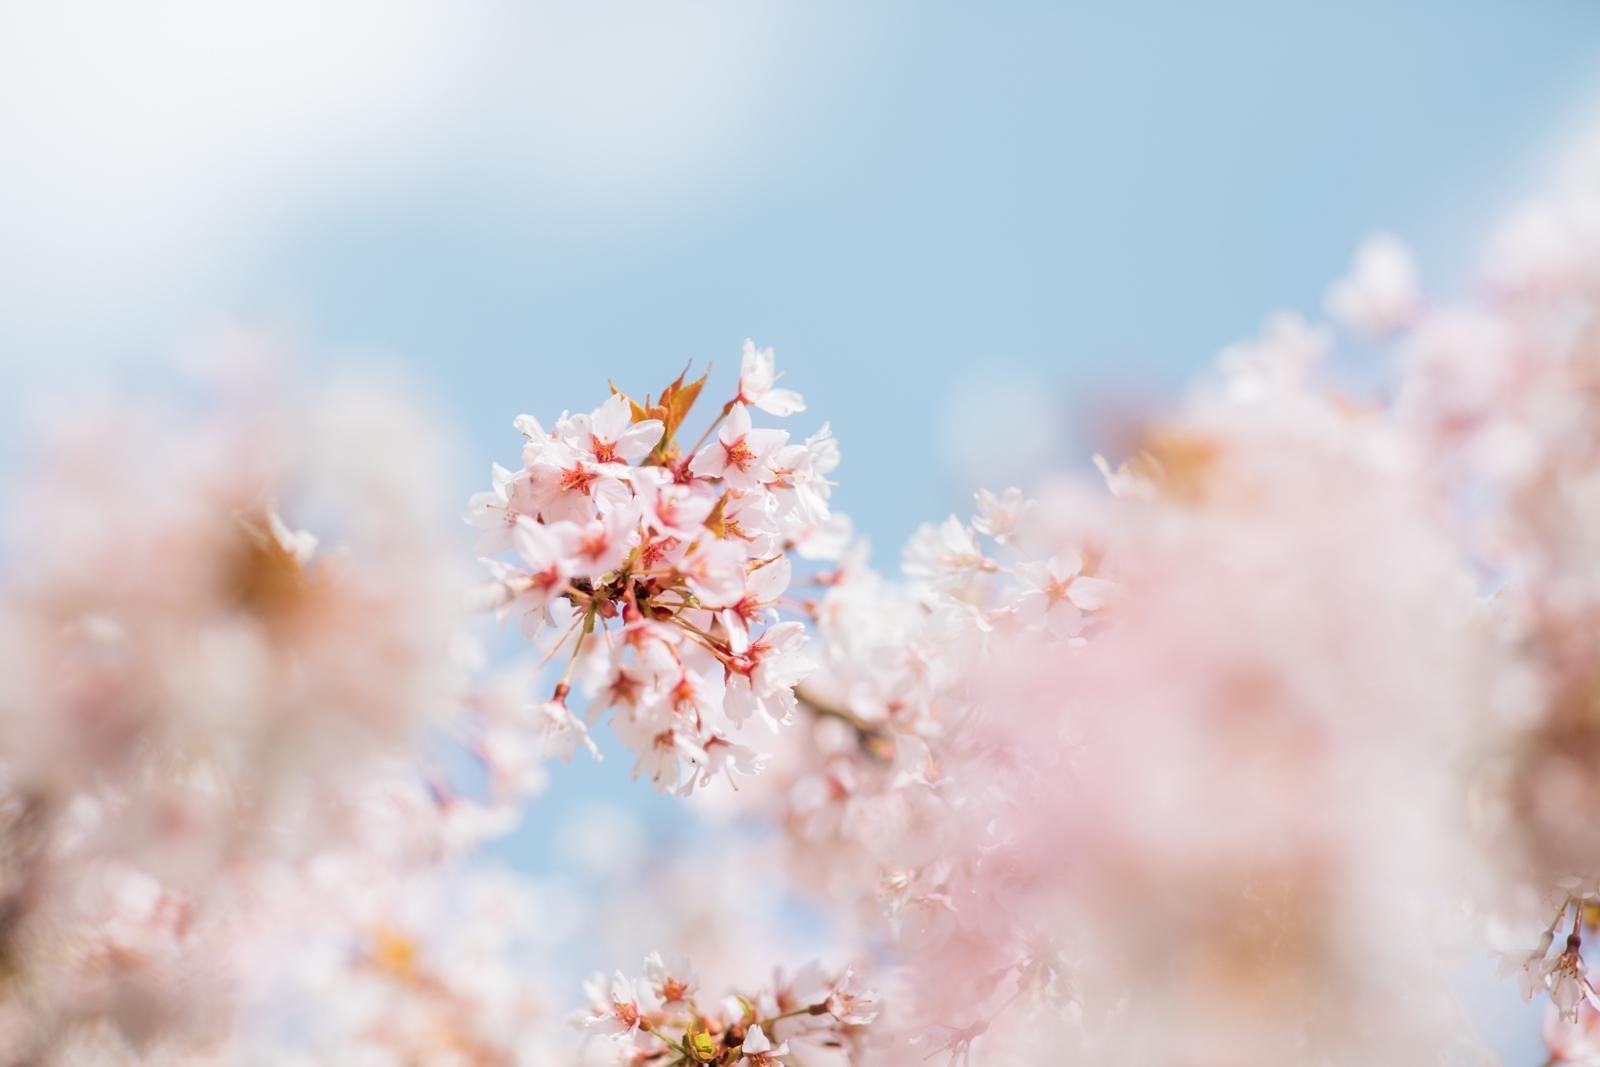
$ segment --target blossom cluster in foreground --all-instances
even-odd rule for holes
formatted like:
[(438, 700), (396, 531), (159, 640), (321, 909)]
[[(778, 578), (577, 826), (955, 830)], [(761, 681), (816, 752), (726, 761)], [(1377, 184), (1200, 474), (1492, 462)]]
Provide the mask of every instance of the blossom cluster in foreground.
[(613, 732), (638, 756), (635, 768), (667, 792), (689, 792), (721, 773), (731, 779), (757, 773), (762, 756), (744, 740), (755, 726), (774, 730), (794, 717), (793, 685), (810, 670), (804, 626), (779, 616), (791, 578), (791, 553), (826, 554), (837, 539), (828, 501), (839, 452), (826, 425), (802, 442), (791, 442), (786, 430), (755, 427), (751, 411), (783, 417), (805, 409), (799, 394), (775, 386), (774, 355), (746, 342), (736, 393), (691, 445), (679, 440), (708, 376), (687, 383), (682, 373), (653, 401), (616, 392), (592, 413), (563, 414), (549, 431), (530, 415), (515, 420), (524, 438), (520, 469), (493, 468), (493, 488), (473, 497), (466, 517), (485, 531), (478, 545), (494, 578), (482, 594), (534, 639), (552, 624), (559, 634), (546, 655), (566, 654), (566, 667), (550, 698), (536, 708), (544, 753), (567, 757), (581, 743), (598, 755), (584, 719), (570, 705), (571, 682), (581, 660), (581, 680), (592, 694), (588, 719), (610, 710)]
[(780, 971), (769, 985), (757, 991), (729, 993), (713, 1004), (703, 1002), (695, 973), (687, 961), (666, 962), (659, 953), (648, 956), (640, 978), (596, 976), (585, 985), (592, 1005), (577, 1021), (592, 1034), (610, 1036), (628, 1044), (627, 1062), (641, 1064), (678, 1062), (756, 1067), (782, 1067), (783, 1062), (806, 1063), (843, 1053), (850, 1058), (864, 1028), (876, 1018), (876, 994), (855, 988), (851, 970), (830, 977), (813, 964), (786, 978)]

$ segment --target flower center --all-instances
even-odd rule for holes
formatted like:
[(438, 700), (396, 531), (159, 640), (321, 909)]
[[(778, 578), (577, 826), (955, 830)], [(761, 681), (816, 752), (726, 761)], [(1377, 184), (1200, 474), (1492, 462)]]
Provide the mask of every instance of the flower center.
[(586, 496), (590, 495), (591, 487), (597, 476), (595, 472), (587, 468), (580, 462), (572, 468), (563, 469), (559, 485), (562, 492), (569, 492), (576, 491)]
[(755, 459), (755, 454), (746, 442), (746, 438), (742, 436), (732, 442), (724, 445), (727, 464), (735, 467), (742, 471), (747, 471)]

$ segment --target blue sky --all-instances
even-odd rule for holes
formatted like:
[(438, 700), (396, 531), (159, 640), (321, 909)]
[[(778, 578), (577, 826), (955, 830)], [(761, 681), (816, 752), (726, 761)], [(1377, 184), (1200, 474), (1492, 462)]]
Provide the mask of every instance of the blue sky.
[(1074, 433), (1099, 406), (1171, 387), (1279, 305), (1313, 310), (1358, 238), (1375, 228), (1392, 228), (1417, 244), (1428, 281), (1455, 286), (1483, 225), (1534, 174), (1543, 154), (1586, 100), (1600, 51), (1600, 9), (1591, 4), (1453, 5), (1251, 5), (1200, 15), (1197, 5), (873, 5), (870, 17), (840, 5), (805, 5), (755, 55), (719, 57), (763, 66), (760, 106), (686, 160), (645, 153), (619, 188), (576, 188), (535, 171), (524, 190), (484, 180), (466, 156), (395, 199), (328, 205), (303, 215), (250, 287), (251, 300), (292, 303), (317, 342), (392, 349), (428, 375), (471, 434), (473, 456), (507, 453), (506, 417), (522, 406), (543, 415), (592, 402), (608, 374), (634, 390), (657, 386), (689, 358), (730, 366), (745, 335), (774, 346), (812, 406), (800, 423), (829, 418), (846, 451), (839, 499), (889, 559), (916, 521), (965, 502), (950, 487), (972, 477), (950, 458), (967, 441), (952, 419), (963, 397), (1021, 403), (1013, 448), (1077, 463)]
[[(41, 366), (140, 368), (219, 320), (276, 330), (299, 343), (311, 365), (377, 350), (415, 370), (465, 437), (463, 484), (513, 445), (509, 417), (595, 403), (608, 376), (634, 390), (657, 386), (689, 359), (730, 368), (746, 335), (773, 346), (812, 405), (800, 425), (828, 418), (847, 451), (839, 497), (887, 561), (917, 520), (963, 504), (975, 447), (991, 480), (1026, 477), (1006, 455), (1076, 464), (1096, 412), (1164, 393), (1280, 305), (1312, 311), (1362, 234), (1387, 227), (1413, 242), (1435, 289), (1459, 285), (1484, 224), (1529, 183), (1565, 130), (1590, 110), (1600, 49), (1600, 7), (1588, 2), (1457, 3), (463, 5), (455, 17), (404, 4), (330, 26), (314, 5), (282, 5), (295, 35), (249, 26), (211, 68), (204, 33), (168, 56), (154, 33), (81, 44), (82, 30), (43, 16), (9, 36), (20, 55), (56, 45), (24, 100), (11, 97), (0, 129), (36, 160), (37, 185), (16, 189), (17, 217), (75, 232), (64, 243), (46, 231), (5, 251), (22, 299), (0, 313), (0, 350), (23, 385), (36, 385)], [(1016, 419), (955, 419), (969, 400), (1015, 408)], [(47, 261), (52, 245), (78, 254), (62, 267)]]
[[(772, 345), (811, 405), (795, 428), (830, 420), (845, 452), (837, 498), (889, 565), (915, 523), (964, 506), (973, 480), (1025, 480), (1038, 463), (1076, 467), (1104, 414), (1162, 397), (1279, 306), (1312, 313), (1362, 235), (1385, 228), (1411, 241), (1434, 293), (1461, 286), (1485, 226), (1539, 176), (1569, 130), (1591, 115), (1600, 83), (1600, 5), (1589, 0), (1293, 3), (806, 3), (566, 4), (356, 2), (336, 10), (305, 0), (234, 8), (170, 0), (134, 16), (94, 3), (8, 7), (0, 17), (0, 139), (10, 157), (0, 188), (0, 414), (9, 428), (41, 392), (74, 380), (138, 382), (220, 322), (265, 329), (296, 342), (310, 371), (378, 352), (415, 373), (460, 435), (462, 496), (516, 450), (511, 417), (598, 404), (609, 376), (629, 390), (657, 389), (689, 359), (732, 373), (744, 337)], [(560, 772), (574, 804), (618, 793), (624, 765)], [(512, 849), (535, 866), (550, 860), (551, 836), (536, 825)], [(669, 818), (632, 790), (621, 794), (651, 819)]]

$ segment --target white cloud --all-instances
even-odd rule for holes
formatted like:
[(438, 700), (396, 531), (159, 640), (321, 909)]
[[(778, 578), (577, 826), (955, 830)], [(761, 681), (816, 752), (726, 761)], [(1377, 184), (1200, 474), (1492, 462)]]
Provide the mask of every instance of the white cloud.
[(778, 6), (735, 2), (558, 2), (379, 0), (150, 0), (65, 0), (0, 7), (0, 255), (0, 284), (13, 297), (0, 312), (0, 344), (23, 337), (48, 345), (95, 323), (112, 332), (119, 324), (206, 316), (212, 280), (256, 261), (308, 206), (324, 211), (440, 188), (492, 204), (497, 216), (542, 224), (612, 225), (691, 196), (716, 196), (745, 152), (759, 152), (787, 68), (792, 100), (815, 97), (815, 73), (792, 64), (803, 36)]
[(8, 235), (0, 260), (0, 284), (30, 297), (34, 315), (113, 313), (204, 267), (252, 232), (278, 204), (371, 158), (394, 158), (417, 122), (436, 118), (470, 53), (470, 38), (438, 14), (446, 8), (418, 2), (279, 0), (271, 4), (171, 0), (139, 4), (68, 2), (7, 6), (0, 20), (0, 141), (7, 163), (0, 171), (0, 230)]

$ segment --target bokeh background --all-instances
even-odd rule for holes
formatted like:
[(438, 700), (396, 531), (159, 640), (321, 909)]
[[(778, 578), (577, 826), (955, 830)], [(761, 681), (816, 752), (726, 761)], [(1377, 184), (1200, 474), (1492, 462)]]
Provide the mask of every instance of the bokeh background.
[[(1276, 307), (1314, 313), (1360, 237), (1388, 229), (1412, 244), (1432, 294), (1462, 286), (1487, 225), (1541, 178), (1600, 99), (1600, 5), (1590, 0), (1292, 3), (514, 2), (393, 0), (103, 3), (0, 0), (0, 451), (10, 450), (51, 396), (156, 382), (230, 330), (262, 331), (298, 352), (306, 376), (377, 358), (407, 367), (458, 434), (461, 496), (485, 482), (489, 460), (516, 457), (513, 415), (593, 406), (610, 378), (629, 390), (656, 389), (690, 359), (732, 372), (744, 337), (772, 345), (811, 405), (795, 429), (829, 419), (846, 452), (836, 499), (891, 567), (914, 524), (964, 506), (975, 484), (1030, 483), (1045, 469), (1074, 468), (1120, 412), (1162, 400)], [(556, 771), (557, 788), (499, 858), (548, 877), (553, 901), (581, 929), (581, 884), (614, 860), (583, 845), (597, 825), (614, 839), (658, 842), (696, 833), (613, 760)]]

